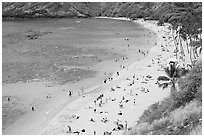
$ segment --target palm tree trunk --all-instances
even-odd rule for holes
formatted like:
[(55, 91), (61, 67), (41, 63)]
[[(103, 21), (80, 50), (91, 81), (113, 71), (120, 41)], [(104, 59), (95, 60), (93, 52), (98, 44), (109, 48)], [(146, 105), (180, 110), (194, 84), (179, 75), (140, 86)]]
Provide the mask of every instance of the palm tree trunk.
[(186, 42), (187, 52), (190, 53), (189, 48), (189, 46), (187, 40), (184, 42)]
[(184, 49), (182, 43), (181, 37), (179, 35), (179, 39), (181, 52), (183, 56), (184, 58), (185, 56)]
[(194, 47), (193, 48), (193, 55), (195, 61), (196, 59), (196, 51)]
[[(193, 55), (193, 47), (194, 46), (190, 45), (190, 55), (191, 65), (194, 66), (194, 63), (192, 55)], [(192, 37), (190, 35), (189, 39), (190, 37), (190, 43), (192, 43)]]
[(176, 59), (178, 59), (177, 51), (178, 49), (177, 45), (175, 41), (174, 32), (173, 27), (172, 29), (172, 36), (175, 48), (177, 49), (175, 49), (176, 53)]
[(171, 92), (175, 92), (176, 90), (176, 82), (174, 77), (172, 81)]

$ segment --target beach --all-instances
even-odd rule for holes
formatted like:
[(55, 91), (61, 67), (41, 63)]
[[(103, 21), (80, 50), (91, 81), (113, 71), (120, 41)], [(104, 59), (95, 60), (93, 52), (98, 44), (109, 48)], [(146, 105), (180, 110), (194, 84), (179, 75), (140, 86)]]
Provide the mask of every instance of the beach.
[[(14, 117), (15, 117), (14, 123), (7, 127), (3, 134), (81, 134), (92, 135), (94, 134), (101, 135), (105, 133), (114, 134), (122, 134), (129, 128), (134, 125), (137, 120), (148, 106), (168, 96), (167, 90), (162, 90), (155, 84), (157, 77), (164, 74), (163, 66), (167, 63), (167, 59), (173, 58), (173, 51), (174, 47), (169, 46), (169, 31), (166, 26), (157, 27), (156, 21), (149, 21), (137, 20), (135, 22), (150, 30), (148, 33), (155, 33), (157, 37), (155, 42), (150, 40), (151, 45), (148, 47), (152, 47), (150, 50), (144, 49), (140, 51), (136, 50), (141, 54), (138, 58), (129, 59), (120, 55), (115, 57), (114, 66), (112, 60), (107, 60), (91, 68), (94, 70), (101, 68), (103, 70), (98, 74), (99, 78), (91, 78), (73, 83), (71, 87), (67, 84), (61, 85), (39, 82), (24, 83), (22, 88), (22, 83), (12, 84), (7, 84), (3, 85), (3, 94), (6, 98), (2, 101), (6, 101), (9, 96), (13, 102), (14, 101), (10, 107), (17, 106), (21, 108), (25, 108), (23, 112), (21, 109), (16, 109)], [(130, 42), (130, 46), (132, 45), (131, 38), (128, 37), (122, 40), (127, 43)], [(110, 66), (114, 68), (111, 69), (111, 75), (105, 74), (104, 73)], [(69, 90), (75, 91), (71, 97), (68, 96)], [(34, 105), (36, 110), (27, 112)], [(107, 66), (103, 65), (108, 63), (113, 65)], [(123, 127), (117, 128), (121, 123)], [(50, 97), (46, 98), (46, 95), (50, 95)], [(17, 96), (21, 96), (20, 100)], [(24, 101), (21, 103), (21, 98)], [(23, 117), (20, 116), (26, 113)], [(70, 126), (71, 132), (69, 129)]]
[[(96, 90), (99, 93), (88, 94), (72, 102), (68, 105), (55, 117), (50, 121), (49, 125), (41, 134), (72, 134), (95, 135), (112, 134), (119, 135), (124, 133), (135, 124), (138, 119), (142, 114), (147, 107), (156, 102), (161, 100), (169, 95), (168, 90), (163, 90), (156, 85), (156, 80), (159, 75), (164, 75), (164, 71), (162, 67), (167, 63), (167, 59), (173, 58), (172, 51), (174, 47), (165, 46), (166, 51), (162, 50), (161, 45), (165, 45), (169, 42), (167, 38), (169, 33), (167, 27), (158, 27), (154, 21), (145, 22), (141, 20), (138, 20), (135, 22), (139, 23), (145, 27), (150, 29), (156, 33), (157, 33), (157, 44), (155, 44), (153, 48), (151, 48), (150, 52), (145, 58), (138, 62), (133, 63), (125, 69), (115, 73), (112, 81), (106, 83)], [(70, 127), (72, 131), (68, 132), (69, 128)], [(122, 124), (122, 128), (119, 126)]]

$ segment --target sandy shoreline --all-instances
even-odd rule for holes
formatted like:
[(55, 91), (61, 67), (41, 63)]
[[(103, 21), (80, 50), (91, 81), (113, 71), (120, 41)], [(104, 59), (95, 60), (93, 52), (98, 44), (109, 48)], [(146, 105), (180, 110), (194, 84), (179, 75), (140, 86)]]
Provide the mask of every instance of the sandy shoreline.
[[(147, 57), (140, 61), (132, 64), (126, 69), (119, 71), (119, 75), (115, 74), (113, 77), (114, 80), (104, 84), (97, 94), (93, 95), (87, 95), (76, 100), (72, 102), (61, 111), (57, 116), (53, 118), (49, 125), (41, 134), (79, 134), (91, 135), (96, 134), (101, 135), (105, 132), (113, 134), (123, 134), (127, 128), (133, 126), (139, 117), (148, 106), (168, 96), (168, 92), (159, 88), (155, 83), (158, 76), (165, 74), (162, 70), (161, 66), (165, 65), (167, 59), (173, 57), (172, 51), (173, 47), (166, 46), (168, 41), (167, 37), (169, 32), (167, 28), (163, 27), (157, 27), (156, 22), (145, 22), (141, 20), (134, 21), (140, 24), (149, 29), (157, 33), (157, 43), (150, 51)], [(115, 124), (117, 120), (125, 127), (121, 130), (117, 130), (117, 124)], [(67, 126), (71, 127), (72, 131), (71, 133), (67, 133), (68, 129)], [(164, 45), (165, 50), (162, 51), (161, 45)]]
[[(66, 86), (62, 87), (52, 88), (52, 91), (49, 90), (52, 94), (54, 98), (52, 98), (46, 102), (39, 100), (38, 105), (40, 110), (36, 113), (41, 113), (41, 117), (44, 113), (49, 114), (42, 118), (36, 117), (41, 119), (44, 121), (44, 125), (38, 127), (35, 133), (38, 134), (40, 129), (46, 127), (40, 134), (67, 134), (67, 125), (71, 125), (72, 131), (80, 131), (83, 129), (87, 130), (81, 134), (85, 134), (92, 135), (94, 130), (98, 134), (103, 134), (104, 131), (112, 132), (112, 134), (122, 134), (125, 130), (115, 131), (111, 131), (116, 125), (113, 123), (119, 118), (124, 125), (126, 120), (128, 123), (128, 127), (134, 125), (134, 123), (148, 106), (152, 103), (159, 100), (168, 95), (168, 93), (160, 89), (154, 84), (158, 75), (162, 75), (164, 72), (160, 71), (156, 71), (161, 67), (159, 65), (165, 63), (165, 59), (163, 62), (162, 60), (174, 55), (170, 55), (171, 52), (160, 52), (162, 51), (160, 46), (161, 44), (166, 45), (166, 41), (161, 37), (168, 34), (166, 28), (162, 27), (158, 28), (156, 25), (156, 22), (143, 22), (142, 20), (138, 20), (134, 22), (136, 22), (148, 29), (149, 29), (157, 34), (157, 43), (149, 52), (151, 53), (141, 60), (141, 61), (133, 63), (126, 68), (119, 71), (119, 77), (116, 73), (112, 76), (113, 80), (109, 81), (105, 84), (87, 88), (85, 92), (90, 91), (89, 94), (85, 94), (85, 97), (81, 97), (75, 96), (71, 100), (67, 101), (67, 91), (62, 90), (67, 88)], [(102, 100), (102, 107), (95, 105), (93, 101), (101, 94), (105, 95)], [(46, 88), (40, 86), (44, 85), (38, 85), (42, 91), (40, 95), (42, 99), (48, 90)], [(153, 64), (151, 63), (152, 57), (156, 59), (160, 58), (162, 62)], [(144, 87), (151, 92), (145, 93), (143, 90), (141, 93), (141, 87)], [(124, 107), (123, 109), (119, 108), (118, 103), (122, 101)], [(45, 108), (40, 106), (40, 103), (45, 103), (49, 107)], [(108, 118), (108, 123), (99, 121), (106, 117)], [(15, 134), (21, 127), (14, 129), (11, 134)], [(32, 130), (28, 128), (27, 134), (33, 134)], [(127, 103), (124, 103), (125, 100), (122, 100), (123, 96), (129, 100)], [(125, 113), (122, 117), (117, 114), (121, 111)], [(94, 122), (90, 122), (91, 117), (98, 120)], [(25, 121), (22, 118), (16, 125), (20, 122)], [(130, 19), (121, 18), (121, 20), (128, 20)], [(149, 75), (153, 78), (145, 78)], [(112, 87), (115, 91), (109, 91)], [(134, 98), (137, 103), (133, 104)], [(167, 48), (171, 51), (171, 46)], [(152, 67), (147, 67), (150, 63)], [(58, 109), (54, 109), (60, 106), (58, 105), (62, 106)], [(97, 109), (97, 113), (92, 110)], [(75, 116), (80, 116), (77, 120)], [(61, 94), (59, 97), (55, 98), (59, 94)], [(34, 87), (32, 92), (35, 92)], [(112, 102), (111, 99), (116, 99)], [(103, 114), (102, 112), (109, 112)], [(32, 118), (32, 114), (27, 117), (31, 116)], [(133, 82), (135, 84), (130, 84)], [(33, 126), (36, 124), (34, 122)], [(135, 76), (133, 79), (133, 75)], [(21, 90), (19, 87), (19, 91)], [(144, 80), (147, 79), (148, 81)]]

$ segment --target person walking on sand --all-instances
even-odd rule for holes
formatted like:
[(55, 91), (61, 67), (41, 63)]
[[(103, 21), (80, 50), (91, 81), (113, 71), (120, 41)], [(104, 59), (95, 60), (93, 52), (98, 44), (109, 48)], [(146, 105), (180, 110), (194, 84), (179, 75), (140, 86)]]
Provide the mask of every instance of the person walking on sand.
[(96, 135), (96, 131), (94, 131), (94, 135)]
[(125, 128), (127, 131), (127, 121), (125, 121)]
[(68, 130), (67, 133), (71, 133), (71, 128), (68, 124), (67, 126)]
[(72, 95), (72, 91), (71, 92), (70, 89), (68, 94), (70, 98)]

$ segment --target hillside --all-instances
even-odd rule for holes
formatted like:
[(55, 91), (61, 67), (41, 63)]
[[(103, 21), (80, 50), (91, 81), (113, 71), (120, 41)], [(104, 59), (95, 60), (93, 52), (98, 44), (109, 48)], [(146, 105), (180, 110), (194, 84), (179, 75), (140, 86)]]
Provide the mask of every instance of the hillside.
[(99, 14), (101, 7), (99, 3), (94, 3), (86, 2), (82, 3), (72, 2), (69, 3), (67, 2), (24, 2), (6, 2), (2, 3), (2, 14), (3, 18), (10, 17), (28, 18), (47, 17), (53, 17), (51, 18), (58, 17), (89, 17), (96, 16)]
[(162, 18), (166, 23), (170, 20), (172, 16), (177, 15), (177, 13), (181, 13), (184, 11), (184, 7), (187, 3), (190, 9), (196, 10), (197, 13), (202, 14), (202, 3), (198, 2), (194, 3), (193, 2), (189, 3), (169, 2), (39, 2), (41, 3), (35, 2), (2, 2), (2, 14), (3, 18), (11, 18), (15, 17), (22, 18), (26, 18), (49, 17), (53, 18), (56, 17), (70, 17), (68, 18), (77, 17), (93, 17), (97, 16), (118, 17), (128, 17), (132, 19), (138, 18), (142, 18), (158, 20)]

